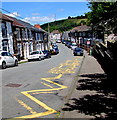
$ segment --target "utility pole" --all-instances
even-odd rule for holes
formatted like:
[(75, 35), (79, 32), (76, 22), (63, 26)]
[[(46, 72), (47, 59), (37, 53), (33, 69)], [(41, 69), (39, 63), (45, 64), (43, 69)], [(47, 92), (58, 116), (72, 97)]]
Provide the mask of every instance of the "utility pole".
[(50, 25), (49, 27), (49, 21), (48, 23), (48, 49), (50, 52), (50, 27), (49, 29)]
[(55, 15), (55, 22), (56, 20), (56, 13)]

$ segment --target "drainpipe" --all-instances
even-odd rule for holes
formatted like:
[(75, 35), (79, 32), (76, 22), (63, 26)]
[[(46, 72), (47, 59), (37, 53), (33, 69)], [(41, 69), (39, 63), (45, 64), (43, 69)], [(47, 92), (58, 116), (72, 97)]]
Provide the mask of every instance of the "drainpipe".
[(23, 41), (22, 37), (23, 39), (22, 30), (21, 28), (20, 31), (21, 43), (22, 55), (22, 59), (24, 59), (24, 50)]

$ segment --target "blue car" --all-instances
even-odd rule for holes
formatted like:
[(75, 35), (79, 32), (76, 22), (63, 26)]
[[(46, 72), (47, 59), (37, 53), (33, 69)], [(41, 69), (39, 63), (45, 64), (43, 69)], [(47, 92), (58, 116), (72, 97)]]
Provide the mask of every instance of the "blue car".
[(51, 55), (49, 50), (43, 50), (42, 52), (44, 53), (44, 57), (47, 58), (51, 58)]
[(79, 55), (81, 55), (82, 57), (83, 53), (83, 49), (82, 48), (78, 48), (78, 47), (74, 49), (73, 52), (74, 56)]
[(58, 48), (54, 48), (52, 49), (51, 50), (51, 54), (53, 55), (54, 54), (58, 54), (59, 53), (59, 49)]

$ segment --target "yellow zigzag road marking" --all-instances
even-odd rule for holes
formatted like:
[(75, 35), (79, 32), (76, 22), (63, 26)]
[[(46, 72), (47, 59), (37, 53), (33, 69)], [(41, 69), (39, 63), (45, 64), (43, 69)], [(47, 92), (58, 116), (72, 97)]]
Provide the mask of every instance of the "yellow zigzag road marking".
[(53, 83), (52, 84), (60, 87), (56, 88), (54, 88), (50, 85), (47, 84), (43, 82), (41, 83), (43, 84), (51, 88), (52, 89), (48, 89), (34, 90), (20, 92), (24, 95), (42, 107), (48, 111), (39, 113), (35, 112), (32, 108), (27, 105), (22, 101), (17, 99), (18, 102), (24, 107), (32, 113), (31, 115), (27, 115), (19, 117), (12, 118), (14, 119), (25, 118), (23, 119), (34, 118), (39, 117), (51, 114), (58, 112), (57, 111), (48, 106), (44, 103), (40, 101), (31, 95), (32, 94), (50, 93), (54, 93), (51, 91), (55, 91), (67, 88), (67, 86), (61, 85), (52, 81), (52, 80), (59, 79), (62, 77), (62, 74), (69, 73), (74, 73), (74, 71), (73, 71), (78, 65), (79, 64), (77, 58), (73, 60), (69, 60), (62, 64), (58, 67), (51, 69), (49, 72), (57, 74), (59, 74), (59, 75), (55, 77), (45, 78), (40, 78), (43, 80), (49, 83)]
[[(58, 112), (57, 111), (51, 108), (44, 103), (40, 101), (31, 95), (28, 93), (30, 93), (34, 94), (38, 92), (39, 93), (43, 93), (41, 92), (46, 93), (48, 93), (50, 91), (54, 91), (66, 88), (68, 87), (59, 84), (52, 81), (50, 80), (56, 79), (60, 79), (62, 76), (62, 74), (59, 75), (55, 77), (47, 78), (42, 78), (42, 80), (44, 80), (48, 82), (52, 83), (60, 87), (60, 88), (47, 89), (35, 90), (20, 92), (23, 94), (27, 97), (29, 98), (36, 103), (41, 106), (45, 109), (48, 110), (48, 111), (40, 113), (34, 113), (31, 115), (29, 115), (18, 117), (15, 118), (26, 118), (24, 119), (29, 118), (34, 118), (47, 115), (54, 113)], [(25, 106), (25, 108), (29, 110), (31, 108), (25, 104), (20, 101), (19, 103), (24, 106)]]
[(51, 87), (49, 88), (54, 88), (52, 86), (47, 84), (43, 82), (40, 82), (46, 86)]
[(28, 111), (32, 114), (36, 114), (38, 112), (35, 111), (29, 106), (22, 101), (18, 99), (16, 99), (19, 103), (20, 104), (28, 110), (30, 110)]

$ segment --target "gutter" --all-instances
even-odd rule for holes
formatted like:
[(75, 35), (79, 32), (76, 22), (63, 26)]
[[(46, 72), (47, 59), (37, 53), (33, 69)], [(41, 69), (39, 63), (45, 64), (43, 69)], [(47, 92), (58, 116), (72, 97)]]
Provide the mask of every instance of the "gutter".
[[(69, 92), (67, 96), (64, 101), (64, 105), (60, 108), (64, 108), (65, 107), (65, 103), (68, 103), (71, 96), (73, 92), (76, 87), (76, 83), (79, 79), (79, 75), (83, 64), (84, 63), (85, 55), (84, 53), (82, 61), (79, 67), (79, 69), (74, 78), (72, 82), (72, 84), (69, 89)], [(60, 110), (60, 116), (57, 117), (59, 118), (64, 118), (64, 115), (66, 111)], [(85, 50), (85, 52), (86, 52), (86, 51)]]

